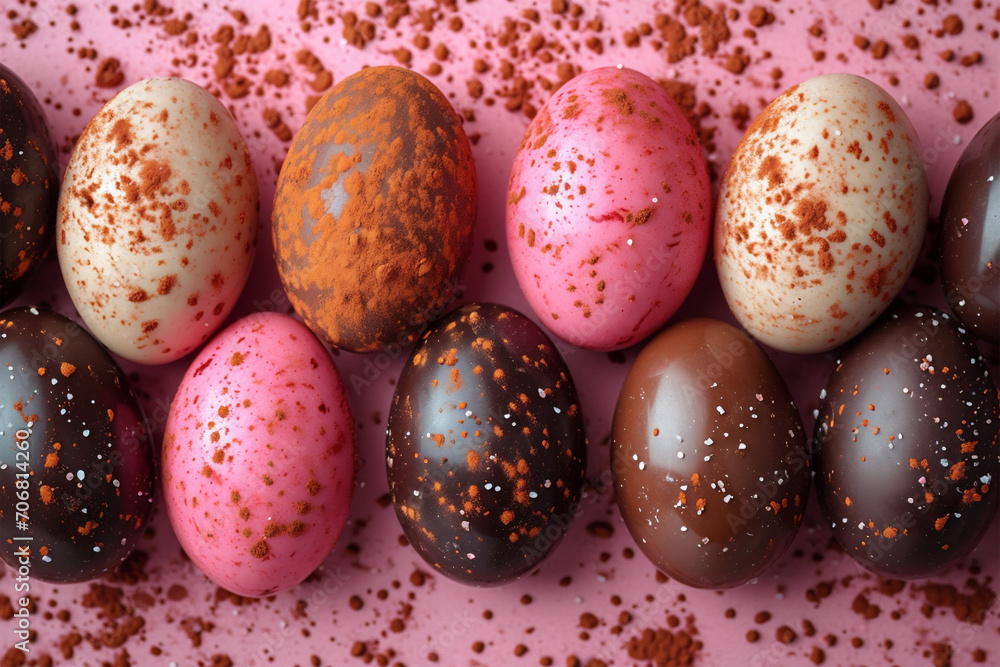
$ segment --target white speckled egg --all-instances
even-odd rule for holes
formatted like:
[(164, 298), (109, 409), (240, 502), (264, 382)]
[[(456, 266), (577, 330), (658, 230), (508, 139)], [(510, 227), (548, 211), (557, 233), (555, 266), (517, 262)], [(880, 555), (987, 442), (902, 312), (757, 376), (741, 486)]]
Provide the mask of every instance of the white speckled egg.
[(204, 89), (180, 78), (163, 78), (140, 81), (117, 94), (88, 124), (72, 152), (61, 189), (57, 222), (57, 244), (60, 267), (71, 297), (86, 325), (111, 351), (127, 359), (146, 364), (168, 363), (190, 353), (216, 330), (234, 306), (248, 277), (256, 247), (258, 228), (258, 186), (247, 147), (231, 117), (219, 101)]
[(183, 549), (203, 572), (223, 588), (247, 596), (265, 596), (298, 584), (317, 568), (333, 548), (346, 523), (354, 486), (356, 447), (355, 424), (343, 383), (327, 351), (302, 323), (282, 313), (256, 313), (235, 322), (216, 337), (195, 358), (179, 386), (167, 420), (162, 455), (162, 483), (168, 518)]
[(568, 82), (544, 105), (527, 130), (514, 161), (508, 189), (506, 235), (515, 275), (535, 313), (556, 335), (573, 344), (595, 350), (612, 350), (630, 346), (654, 332), (675, 313), (694, 285), (708, 246), (712, 209), (708, 171), (698, 138), (679, 106), (653, 79), (628, 68), (605, 67), (587, 72)]
[(901, 290), (916, 261), (927, 225), (928, 187), (917, 135), (902, 109), (884, 89), (861, 77), (846, 74), (820, 75), (791, 88), (767, 106), (755, 120), (734, 153), (721, 183), (715, 227), (714, 256), (725, 298), (740, 323), (760, 341), (781, 350), (803, 353), (826, 351), (851, 339), (879, 316)]

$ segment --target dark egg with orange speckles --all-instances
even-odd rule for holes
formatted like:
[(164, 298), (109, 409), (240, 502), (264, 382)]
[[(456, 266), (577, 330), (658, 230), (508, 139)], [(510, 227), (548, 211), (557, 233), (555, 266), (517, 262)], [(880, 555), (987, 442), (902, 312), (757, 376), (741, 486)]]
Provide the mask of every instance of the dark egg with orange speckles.
[(524, 315), (496, 304), (472, 304), (454, 311), (426, 333), (406, 363), (393, 398), (387, 432), (386, 461), (389, 486), (396, 514), (410, 543), (432, 568), (459, 582), (479, 586), (499, 585), (530, 572), (561, 540), (575, 512), (585, 472), (586, 441), (576, 392), (569, 370), (548, 337)]
[(832, 349), (855, 337), (883, 313), (903, 287), (920, 253), (926, 228), (929, 192), (918, 135), (900, 105), (877, 84), (857, 75), (837, 73), (813, 77), (785, 91), (761, 112), (738, 145), (720, 183), (714, 238), (714, 257), (725, 299), (742, 326), (755, 338), (776, 349), (809, 354)]
[(104, 348), (80, 325), (52, 311), (26, 307), (0, 312), (0, 487), (0, 538), (5, 546), (0, 555), (15, 570), (28, 564), (31, 578), (54, 582), (79, 582), (91, 579), (124, 561), (145, 532), (154, 497), (154, 457), (142, 410), (125, 376)]
[(216, 336), (194, 360), (179, 386), (167, 420), (162, 456), (164, 501), (172, 528), (186, 554), (213, 582), (239, 595), (256, 597), (269, 595), (300, 583), (320, 565), (332, 549), (345, 526), (353, 493), (357, 446), (354, 419), (340, 376), (325, 348), (303, 324), (287, 315), (263, 312), (243, 317)]
[(997, 389), (969, 334), (944, 312), (933, 308), (907, 306), (893, 309), (843, 353), (824, 390), (816, 427), (816, 483), (822, 507), (837, 541), (860, 564), (882, 576), (912, 578), (931, 576), (958, 562), (976, 547), (998, 510), (998, 492), (994, 489), (1000, 470), (998, 447), (1000, 424)]
[(671, 326), (652, 339), (638, 355), (626, 379), (615, 410), (612, 432), (611, 463), (615, 494), (626, 526), (642, 551), (659, 569), (682, 583), (699, 588), (727, 588), (748, 582), (774, 563), (791, 543), (802, 521), (810, 489), (810, 458), (799, 413), (778, 371), (758, 345), (736, 327), (717, 320), (697, 318)]
[(55, 219), (59, 188), (59, 167), (50, 138), (44, 110), (25, 82), (0, 62), (0, 301), (0, 306), (14, 299), (29, 279), (33, 270), (42, 262), (48, 253), (55, 230)]

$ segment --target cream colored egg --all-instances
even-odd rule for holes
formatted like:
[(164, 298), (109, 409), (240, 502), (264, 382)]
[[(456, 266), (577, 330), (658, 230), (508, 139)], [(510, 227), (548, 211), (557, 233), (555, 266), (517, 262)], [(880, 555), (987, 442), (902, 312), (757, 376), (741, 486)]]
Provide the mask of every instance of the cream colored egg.
[(63, 181), (57, 220), (57, 247), (62, 274), (78, 312), (94, 335), (115, 354), (138, 363), (154, 364), (170, 362), (194, 350), (221, 325), (241, 293), (253, 262), (258, 232), (258, 185), (247, 147), (230, 115), (218, 100), (204, 89), (180, 78), (161, 78), (141, 81), (118, 93), (88, 124), (73, 150)]
[(917, 135), (902, 109), (884, 90), (864, 78), (843, 73), (815, 77), (785, 91), (756, 118), (733, 155), (721, 184), (715, 226), (714, 255), (725, 299), (741, 324), (760, 341), (780, 350), (807, 353), (832, 349), (855, 336), (879, 316), (901, 290), (916, 261), (927, 225), (928, 187)]

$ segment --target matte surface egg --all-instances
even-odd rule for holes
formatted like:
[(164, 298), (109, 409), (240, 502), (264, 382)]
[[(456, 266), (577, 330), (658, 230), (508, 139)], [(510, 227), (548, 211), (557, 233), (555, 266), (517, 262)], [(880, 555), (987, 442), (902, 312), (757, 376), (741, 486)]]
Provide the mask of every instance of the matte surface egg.
[(995, 345), (1000, 345), (1000, 112), (983, 126), (964, 150), (953, 172), (943, 199), (940, 218), (941, 230), (941, 274), (948, 301), (959, 320), (974, 334)]
[(529, 319), (517, 312), (495, 304), (471, 304), (451, 313), (424, 336), (407, 361), (394, 394), (387, 431), (386, 460), (390, 492), (398, 518), (411, 545), (436, 570), (462, 583), (483, 586), (502, 584), (527, 573), (555, 548), (575, 514), (585, 471), (586, 445), (577, 395), (567, 367), (547, 336)]
[(636, 543), (657, 568), (686, 585), (702, 588), (722, 588), (740, 585), (761, 574), (789, 546), (801, 522), (811, 485), (810, 461), (800, 416), (779, 373), (758, 345), (734, 326), (713, 319), (694, 319), (675, 324), (653, 338), (638, 355), (621, 391), (613, 419), (611, 457), (615, 494), (625, 522)]
[(94, 335), (116, 354), (137, 363), (158, 364), (173, 361), (193, 351), (219, 327), (234, 306), (250, 273), (257, 241), (258, 190), (249, 152), (233, 120), (219, 101), (203, 88), (179, 78), (163, 78), (140, 81), (117, 94), (88, 124), (71, 154), (60, 195), (57, 246), (62, 274), (77, 310)]
[(928, 188), (917, 135), (902, 109), (883, 89), (863, 78), (848, 74), (830, 74), (812, 78), (787, 90), (757, 116), (733, 155), (721, 183), (715, 227), (714, 256), (725, 298), (742, 326), (757, 339), (779, 350), (806, 353), (830, 350), (857, 335), (883, 312), (902, 288), (913, 267), (921, 247), (927, 223)]
[(219, 586), (244, 596), (266, 596), (300, 583), (322, 563), (335, 544), (345, 525), (353, 492), (356, 452), (355, 424), (340, 376), (324, 347), (304, 325), (287, 315), (261, 312), (238, 320), (213, 339), (193, 362), (181, 382), (170, 410), (165, 432), (162, 465), (164, 496), (170, 522), (183, 549), (197, 566)]
[(142, 410), (125, 376), (104, 348), (78, 324), (50, 311), (26, 307), (0, 312), (0, 504), (0, 540), (5, 546), (0, 557), (27, 578), (55, 582), (78, 582), (92, 579), (123, 561), (145, 532), (154, 497), (154, 457)]
[(478, 204), (477, 180), (470, 146), (459, 117), (439, 89), (425, 77), (400, 67), (368, 67), (341, 81), (316, 103), (295, 137), (280, 173), (275, 196), (273, 220), (275, 256), (283, 284), (293, 306), (312, 330), (335, 346), (360, 353), (390, 345), (408, 346), (461, 290), (459, 279), (470, 255)]
[(9, 302), (18, 295), (33, 271), (47, 256), (55, 230), (56, 211), (59, 189), (59, 167), (50, 138), (44, 111), (26, 83), (0, 62), (0, 307)]
[(959, 561), (977, 545), (998, 510), (998, 495), (994, 487), (1000, 473), (998, 446), (1000, 419), (996, 386), (970, 337), (946, 313), (932, 308), (900, 307), (891, 311), (844, 352), (823, 393), (815, 437), (818, 449), (815, 478), (822, 507), (838, 542), (860, 564), (884, 577), (911, 578), (930, 576)]
[(506, 222), (508, 246), (517, 281), (540, 320), (559, 337), (574, 344), (599, 351), (624, 348), (650, 335), (671, 317), (691, 290), (707, 250), (711, 216), (710, 186), (706, 163), (697, 137), (678, 105), (657, 82), (631, 69), (609, 67), (589, 71), (568, 82), (544, 105), (529, 127), (516, 154), (508, 188)]

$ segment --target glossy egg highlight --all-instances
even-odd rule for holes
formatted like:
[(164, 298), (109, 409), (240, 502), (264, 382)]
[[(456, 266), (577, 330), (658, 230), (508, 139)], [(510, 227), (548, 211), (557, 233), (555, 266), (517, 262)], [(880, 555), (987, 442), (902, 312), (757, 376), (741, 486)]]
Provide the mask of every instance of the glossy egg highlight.
[(586, 467), (586, 441), (576, 391), (568, 369), (550, 340), (533, 322), (517, 312), (495, 304), (472, 304), (452, 312), (425, 334), (404, 366), (392, 401), (387, 432), (386, 461), (390, 493), (399, 521), (410, 544), (434, 570), (462, 583), (484, 587), (505, 583), (529, 573), (560, 542), (577, 508)]
[(54, 236), (59, 187), (59, 166), (49, 132), (44, 109), (25, 82), (0, 62), (0, 307), (13, 300), (28, 282), (34, 270), (47, 256)]
[(864, 78), (848, 74), (829, 74), (811, 78), (789, 89), (767, 106), (753, 122), (734, 153), (721, 182), (715, 223), (714, 258), (725, 298), (740, 324), (759, 341), (783, 351), (810, 353), (829, 350), (853, 338), (878, 317), (901, 290), (916, 261), (927, 225), (928, 189), (918, 137), (904, 111), (886, 91)]
[(143, 412), (125, 375), (105, 349), (83, 327), (55, 312), (25, 306), (0, 313), (0, 445), (0, 538), (5, 546), (0, 555), (16, 571), (28, 560), (28, 579), (67, 583), (87, 581), (123, 562), (146, 531), (154, 499), (155, 459)]
[(996, 514), (1000, 497), (995, 489), (1000, 471), (1000, 409), (996, 385), (970, 336), (946, 312), (926, 307), (903, 306), (894, 309), (844, 351), (825, 388), (816, 425), (816, 483), (821, 506), (837, 541), (861, 565), (883, 577), (916, 578), (931, 576), (958, 562), (976, 547)]
[(615, 409), (612, 430), (611, 463), (615, 495), (625, 523), (640, 549), (658, 569), (687, 585), (700, 588), (726, 588), (740, 585), (763, 573), (788, 547), (802, 522), (811, 483), (811, 463), (800, 415), (780, 375), (760, 347), (743, 332), (722, 321), (700, 318), (672, 325), (652, 339), (640, 352), (626, 378)]
[(508, 188), (506, 234), (514, 271), (522, 291), (541, 322), (559, 337), (575, 345), (597, 350), (616, 350), (647, 338), (671, 317), (689, 293), (697, 277), (707, 248), (712, 214), (708, 170), (698, 139), (680, 107), (659, 84), (641, 73), (625, 68), (607, 67), (586, 72), (566, 83), (541, 109), (526, 131), (514, 160)]
[(164, 439), (162, 466), (164, 497), (170, 522), (184, 551), (205, 574), (221, 587), (244, 596), (266, 596), (300, 583), (324, 561), (344, 528), (353, 492), (356, 454), (355, 424), (340, 376), (325, 348), (305, 326), (287, 315), (260, 312), (237, 321), (214, 338), (198, 355), (183, 378), (171, 406)]
[(940, 219), (941, 278), (949, 303), (959, 320), (975, 335), (996, 346), (1000, 346), (1000, 112), (985, 124), (968, 144), (953, 171), (943, 198)]
[(313, 331), (336, 347), (365, 353), (390, 346), (407, 347), (462, 290), (460, 279), (470, 253), (478, 207), (477, 179), (471, 148), (460, 119), (442, 92), (427, 78), (401, 67), (378, 66), (365, 68), (340, 82), (316, 103), (292, 143), (278, 179), (273, 216), (275, 255), (282, 283), (296, 311)]
[(216, 331), (234, 306), (249, 275), (256, 248), (258, 228), (258, 185), (248, 150), (230, 114), (210, 92), (178, 77), (142, 80), (120, 92), (90, 121), (76, 144), (66, 170), (59, 201), (57, 248), (63, 277), (77, 310), (94, 335), (118, 356), (143, 364), (163, 364), (178, 359), (196, 349)]

